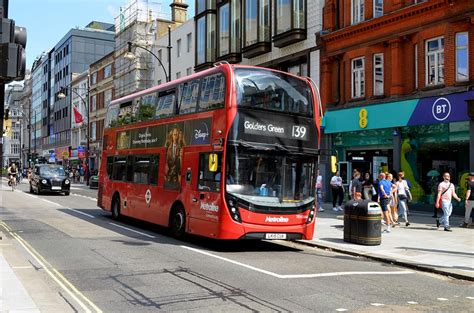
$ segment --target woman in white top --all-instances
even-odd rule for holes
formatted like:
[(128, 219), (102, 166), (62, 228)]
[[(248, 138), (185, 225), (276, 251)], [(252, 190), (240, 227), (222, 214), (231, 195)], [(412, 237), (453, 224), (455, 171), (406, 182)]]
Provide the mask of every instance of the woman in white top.
[(406, 226), (410, 225), (407, 218), (407, 201), (408, 197), (407, 195), (407, 191), (409, 188), (407, 182), (403, 179), (403, 175), (398, 174), (398, 179), (396, 183), (397, 190), (398, 204), (398, 215), (403, 217), (405, 220)]

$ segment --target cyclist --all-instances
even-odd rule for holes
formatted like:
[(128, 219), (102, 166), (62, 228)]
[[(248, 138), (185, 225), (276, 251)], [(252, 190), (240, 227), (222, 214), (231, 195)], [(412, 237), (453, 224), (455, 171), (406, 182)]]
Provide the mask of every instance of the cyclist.
[(12, 163), (8, 169), (7, 171), (9, 179), (9, 183), (8, 183), (12, 188), (12, 189), (16, 186), (17, 180), (16, 182), (16, 177), (18, 174), (18, 170), (15, 163)]

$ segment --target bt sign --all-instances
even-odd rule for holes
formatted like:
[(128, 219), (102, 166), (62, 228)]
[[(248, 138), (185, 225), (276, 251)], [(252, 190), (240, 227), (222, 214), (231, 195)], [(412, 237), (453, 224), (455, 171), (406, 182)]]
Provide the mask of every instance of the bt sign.
[(451, 112), (451, 104), (448, 99), (441, 97), (436, 100), (433, 104), (432, 109), (432, 113), (434, 118), (439, 121), (443, 121), (448, 118)]

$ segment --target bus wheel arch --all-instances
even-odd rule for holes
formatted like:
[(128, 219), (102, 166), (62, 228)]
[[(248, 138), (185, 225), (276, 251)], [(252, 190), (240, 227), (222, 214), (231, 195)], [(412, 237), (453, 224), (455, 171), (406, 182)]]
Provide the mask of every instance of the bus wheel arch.
[(173, 237), (178, 238), (183, 238), (186, 232), (186, 212), (183, 204), (179, 201), (178, 201), (173, 204), (173, 205), (170, 211), (169, 220), (169, 228)]
[(121, 204), (120, 200), (120, 196), (118, 192), (116, 191), (113, 196), (112, 198), (112, 202), (111, 207), (112, 218), (116, 220), (119, 219), (120, 215)]

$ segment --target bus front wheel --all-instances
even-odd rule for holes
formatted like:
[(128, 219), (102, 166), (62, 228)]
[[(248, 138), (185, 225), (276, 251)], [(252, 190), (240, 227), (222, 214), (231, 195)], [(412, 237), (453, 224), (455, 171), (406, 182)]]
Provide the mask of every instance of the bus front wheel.
[(171, 219), (171, 229), (172, 235), (176, 238), (181, 238), (183, 237), (185, 233), (186, 221), (186, 217), (184, 208), (182, 206), (178, 206), (173, 209)]
[(118, 195), (113, 198), (114, 199), (112, 203), (112, 210), (111, 208), (112, 217), (113, 219), (118, 220), (120, 216), (120, 198)]

